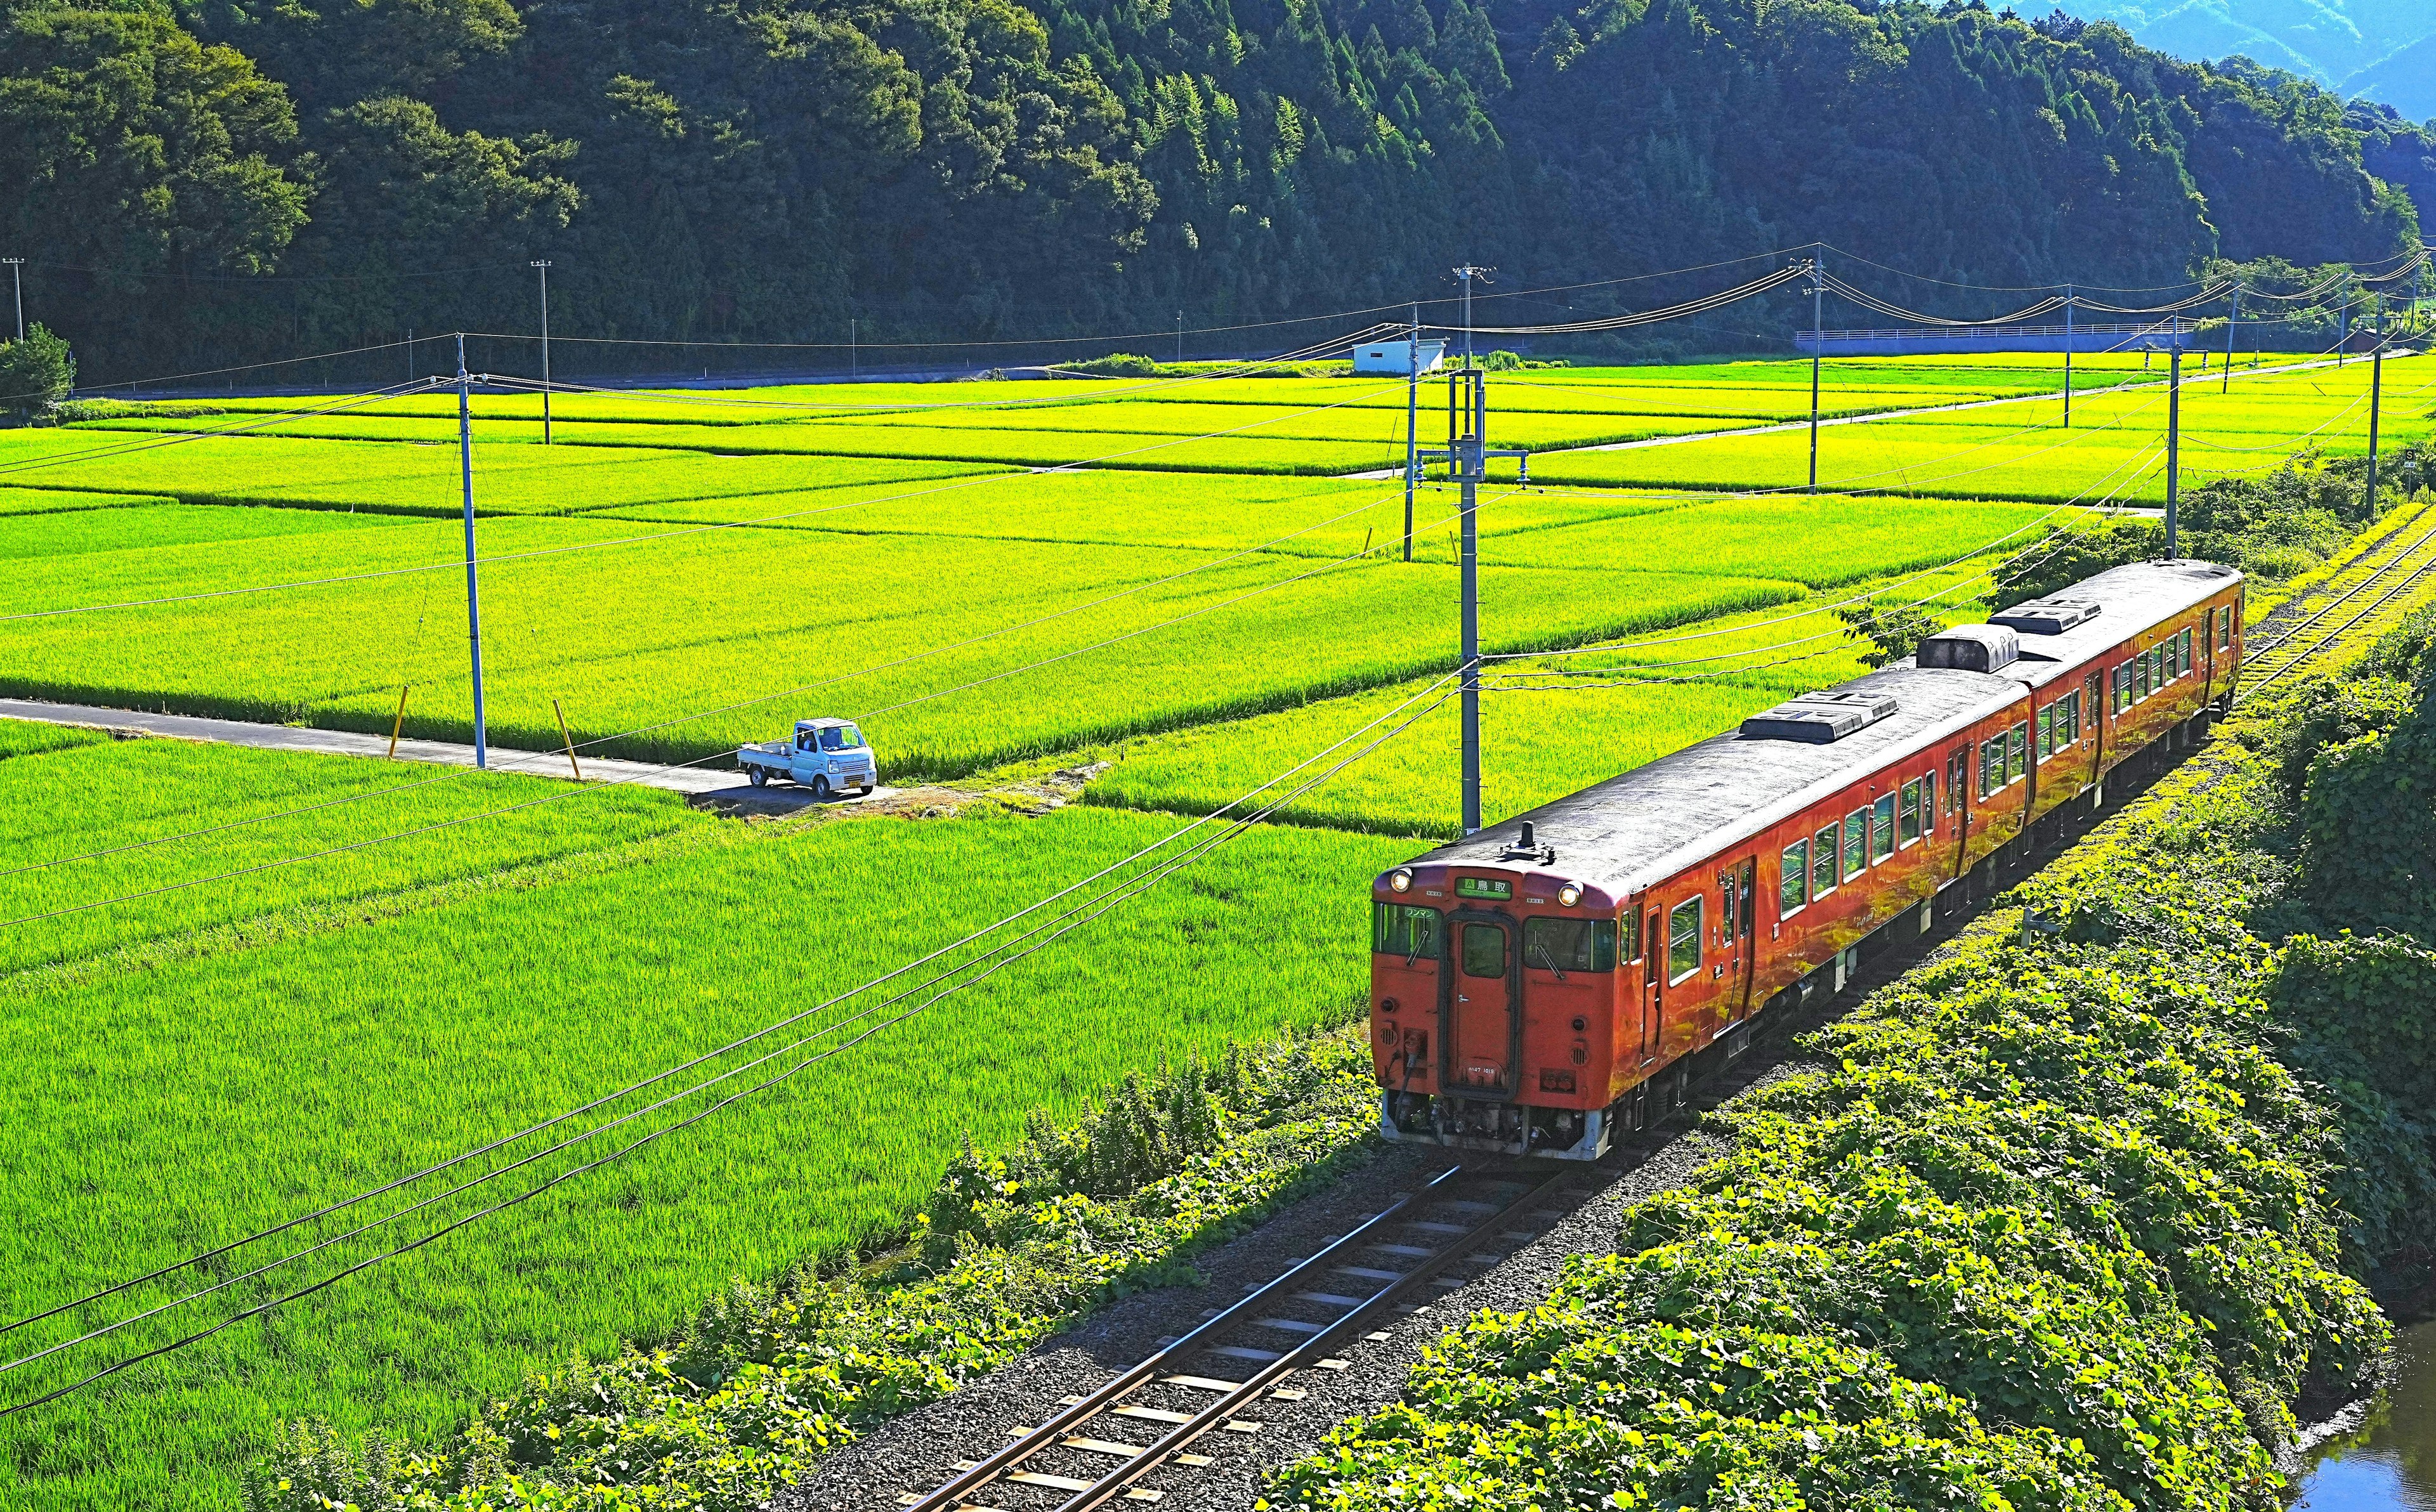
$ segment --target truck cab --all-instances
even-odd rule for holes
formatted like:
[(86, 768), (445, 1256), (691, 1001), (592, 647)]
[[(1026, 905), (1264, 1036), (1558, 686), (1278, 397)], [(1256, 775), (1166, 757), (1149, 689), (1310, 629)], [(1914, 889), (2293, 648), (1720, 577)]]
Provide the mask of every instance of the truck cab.
[(849, 789), (867, 795), (877, 785), (876, 756), (856, 723), (843, 719), (818, 718), (796, 721), (792, 739), (744, 746), (738, 753), (739, 763), (754, 786), (764, 786), (772, 777), (784, 776), (809, 789), (817, 799)]

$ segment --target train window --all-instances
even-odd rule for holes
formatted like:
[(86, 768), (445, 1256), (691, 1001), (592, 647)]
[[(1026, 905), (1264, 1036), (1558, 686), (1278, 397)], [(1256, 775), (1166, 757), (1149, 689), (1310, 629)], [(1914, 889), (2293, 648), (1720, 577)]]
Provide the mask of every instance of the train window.
[(1717, 879), (1721, 896), (1720, 945), (1731, 946), (1741, 936), (1738, 927), (1740, 915), (1734, 874), (1719, 873)]
[(2152, 668), (2153, 651), (2141, 652), (2134, 660), (2133, 700), (2135, 704), (2146, 700), (2153, 691)]
[(1916, 780), (1903, 785), (1901, 791), (1899, 814), (1899, 843), (1906, 846), (1918, 841), (1922, 834), (1922, 783)]
[(1933, 770), (1923, 774), (1921, 780), (1922, 786), (1921, 810), (1924, 833), (1934, 834), (1938, 828), (1937, 786), (1936, 773)]
[(1629, 964), (1637, 964), (1644, 959), (1640, 936), (1640, 912), (1637, 906), (1626, 912), (1621, 931), (1621, 939), (1626, 953), (1623, 959)]
[(2182, 674), (2187, 675), (2195, 669), (2195, 660), (2192, 630), (2186, 627), (2180, 634), (2180, 663)]
[(2126, 662), (2114, 669), (2114, 711), (2118, 716), (2130, 709), (2132, 700), (2133, 663)]
[(2058, 705), (2056, 735), (2056, 745), (2059, 750), (2077, 743), (2081, 734), (2081, 715), (2082, 700), (2080, 692), (2076, 691), (2065, 696)]
[(1868, 850), (1868, 834), (1870, 812), (1870, 808), (1865, 807), (1852, 811), (1844, 822), (1843, 878), (1849, 880), (1858, 876), (1866, 868)]
[(2089, 719), (2096, 720), (2102, 714), (2102, 673), (2093, 670), (2085, 676), (2079, 707), (2087, 709)]
[(1983, 802), (2005, 784), (2005, 745), (2004, 737), (2000, 735), (1982, 743), (1980, 748), (1979, 796)]
[(2027, 774), (2028, 725), (2025, 722), (2014, 726), (2010, 732), (2007, 777), (2008, 783), (2022, 781)]
[(1873, 864), (1891, 857), (1897, 848), (1896, 832), (1897, 802), (1895, 794), (1889, 793), (1879, 798), (1872, 807), (1870, 860)]
[(2037, 759), (2043, 763), (2051, 756), (2054, 749), (2053, 731), (2055, 705), (2051, 704), (2039, 708), (2035, 720), (2035, 747)]
[(2231, 651), (2235, 617), (2231, 607), (2226, 605), (2218, 614), (2217, 630), (2218, 651)]
[(1802, 840), (1786, 848), (1781, 857), (1780, 915), (1789, 915), (1805, 906), (1809, 900), (1809, 841)]
[(1376, 953), (1436, 960), (1439, 953), (1438, 936), (1439, 913), (1434, 909), (1418, 906), (1382, 903), (1374, 905), (1374, 949)]
[(1702, 897), (1695, 896), (1676, 906), (1669, 914), (1668, 969), (1670, 984), (1677, 983), (1696, 973), (1701, 965)]
[(1950, 808), (1957, 812), (1962, 811), (1966, 799), (1968, 770), (1971, 747), (1967, 744), (1952, 751), (1948, 763), (1947, 800)]
[(1489, 924), (1466, 924), (1461, 930), (1461, 963), (1464, 975), (1479, 978), (1504, 978), (1506, 974), (1506, 933), (1504, 926)]
[(1831, 894), (1837, 884), (1837, 861), (1840, 829), (1838, 825), (1831, 824), (1817, 833), (1813, 843), (1812, 879), (1811, 896), (1815, 899)]
[(1535, 917), (1524, 921), (1524, 965), (1528, 967), (1553, 968), (1566, 972), (1610, 973), (1616, 965), (1616, 924), (1610, 920)]

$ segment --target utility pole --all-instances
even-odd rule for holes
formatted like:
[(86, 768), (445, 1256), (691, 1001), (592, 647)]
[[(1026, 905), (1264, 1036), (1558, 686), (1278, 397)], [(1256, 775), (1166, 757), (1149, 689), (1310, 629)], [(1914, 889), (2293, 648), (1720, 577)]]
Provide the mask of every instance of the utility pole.
[(25, 261), (22, 257), (10, 257), (0, 260), (11, 268), (14, 280), (17, 339), (23, 341), (26, 338), (26, 326), (23, 308), (22, 288), (22, 268)]
[(2345, 365), (2349, 337), (2352, 326), (2352, 314), (2353, 295), (2347, 287), (2345, 300), (2343, 304), (2338, 346), (2338, 365), (2340, 369)]
[(2230, 376), (2235, 362), (2236, 347), (2236, 336), (2240, 309), (2241, 286), (2236, 282), (2232, 292), (2228, 322), (2228, 336), (2225, 367), (2223, 377), (2223, 391), (2229, 393)]
[(859, 321), (850, 317), (849, 328), (850, 379), (859, 378)]
[[(1460, 515), (1460, 572), (1461, 744), (1462, 828), (1467, 837), (1483, 827), (1480, 790), (1482, 761), (1480, 745), (1477, 544), (1477, 486), (1485, 468), (1483, 425), (1485, 418), (1485, 385), (1469, 361), (1470, 339), (1470, 282), (1466, 277), (1467, 379), (1472, 394), (1467, 408), (1471, 421), (1469, 443), (1460, 447), (1465, 456), (1456, 468), (1461, 477)], [(1459, 443), (1451, 437), (1450, 452), (1457, 451)]]
[(1463, 285), (1465, 344), (1465, 368), (1470, 371), (1475, 368), (1473, 341), (1471, 302), (1473, 280), (1478, 279), (1485, 281), (1493, 269), (1466, 264), (1452, 270)]
[(2077, 309), (2077, 296), (2074, 285), (2067, 283), (2065, 298), (2065, 350), (2063, 391), (2063, 428), (2071, 428), (2074, 349), (2077, 344), (2075, 317)]
[(477, 561), (476, 533), (471, 467), (470, 379), (464, 361), (464, 339), (461, 333), (456, 337), (460, 403), (460, 434), (464, 553), (468, 599), (468, 619), (472, 679), (477, 768), (487, 768), (487, 747)]
[(2182, 365), (2178, 313), (2174, 318), (2174, 331), (2170, 361), (2166, 517), (2166, 555), (2169, 560), (2178, 557), (2179, 449), (2179, 427)]
[(1175, 361), (1180, 364), (1183, 360), (1184, 353), (1184, 313), (1179, 309), (1176, 314), (1176, 330)]
[(1450, 433), (1448, 448), (1421, 455), (1449, 461), (1451, 474), (1460, 485), (1460, 648), (1462, 779), (1462, 825), (1466, 836), (1483, 828), (1480, 790), (1482, 762), (1479, 715), (1480, 664), (1478, 627), (1477, 490), (1489, 457), (1520, 458), (1527, 478), (1527, 451), (1487, 448), (1485, 374), (1470, 365), (1450, 376)]
[(1404, 507), (1402, 560), (1409, 565), (1413, 558), (1414, 507), (1418, 466), (1417, 442), (1418, 362), (1418, 306), (1417, 301), (1412, 306), (1408, 343), (1408, 422), (1407, 459), (1404, 473)]
[(2384, 340), (2381, 333), (2374, 356), (2370, 414), (2368, 422), (2368, 466), (2365, 503), (2371, 518), (2375, 514), (2379, 472), (2379, 433)]
[(551, 429), (549, 335), (547, 275), (551, 263), (546, 260), (533, 260), (531, 265), (540, 272), (541, 353), (543, 372), (542, 408), (545, 445), (551, 443)]
[(1812, 263), (1814, 307), (1814, 334), (1812, 408), (1809, 442), (1809, 488), (1815, 492), (1818, 485), (1818, 462), (1823, 343), (1823, 256), (1815, 247)]

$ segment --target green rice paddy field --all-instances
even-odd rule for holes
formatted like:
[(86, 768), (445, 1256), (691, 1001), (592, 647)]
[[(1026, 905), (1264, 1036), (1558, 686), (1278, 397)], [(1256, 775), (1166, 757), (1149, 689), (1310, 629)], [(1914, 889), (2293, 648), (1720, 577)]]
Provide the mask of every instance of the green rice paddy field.
[[(861, 718), (892, 781), (955, 785), (890, 812), (737, 823), (654, 791), (0, 724), (0, 1312), (14, 1320), (512, 1133), (792, 1014), (843, 1041), (841, 993), (1127, 856), (1327, 750), (1361, 758), (1137, 902), (689, 1129), (677, 1104), (620, 1128), (668, 1131), (623, 1158), (271, 1313), (0, 1424), (0, 1504), (50, 1509), (223, 1508), (275, 1420), (310, 1415), (428, 1440), (530, 1369), (668, 1330), (731, 1276), (761, 1277), (890, 1231), (966, 1132), (988, 1144), (1156, 1059), (1341, 1017), (1360, 993), (1366, 878), (1454, 823), (1455, 497), (1440, 483), (1417, 495), (1408, 564), (1401, 482), (1348, 477), (1401, 461), (1405, 390), (1369, 378), (826, 385), (714, 392), (559, 394), (548, 447), (533, 395), (476, 396), (475, 478), (491, 739), (527, 752), (557, 745), (556, 704), (593, 753), (712, 762), (813, 712)], [(1863, 665), (1836, 605), (1882, 596), (1965, 616), (2003, 555), (2153, 495), (2164, 397), (2133, 357), (2082, 364), (2068, 432), (2051, 360), (1857, 359), (1828, 364), (1822, 442), (1823, 495), (1804, 491), (1808, 364), (1534, 371), (1491, 378), (1492, 441), (1533, 447), (1532, 487), (1486, 487), (1479, 513), (1491, 819), (1679, 748)], [(128, 408), (106, 419), (0, 437), (0, 694), (386, 732), (405, 689), (408, 735), (463, 739), (471, 726), (453, 395), (425, 394), (315, 415), (329, 400), (247, 399)], [(2362, 446), (2364, 368), (2258, 371), (2184, 397), (2193, 477)], [(487, 1185), (351, 1238), (331, 1219), (294, 1231), (330, 1248), (91, 1345), (0, 1372), (0, 1402), (26, 1399), (464, 1216)], [(179, 1295), (159, 1284), (9, 1333), (9, 1359)], [(2387, 365), (2386, 435), (2424, 435), (2436, 365)], [(991, 795), (1072, 770), (1082, 802), (1035, 817)], [(526, 1183), (572, 1170), (607, 1132), (526, 1169)]]

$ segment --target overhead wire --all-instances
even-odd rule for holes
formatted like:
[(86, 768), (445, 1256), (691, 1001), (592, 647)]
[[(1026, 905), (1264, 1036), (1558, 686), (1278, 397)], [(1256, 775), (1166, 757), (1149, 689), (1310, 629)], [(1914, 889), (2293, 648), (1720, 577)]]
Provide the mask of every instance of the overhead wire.
[[(953, 977), (973, 973), (901, 1014), (868, 1028), (851, 1039), (821, 1051), (773, 1077), (740, 1092), (732, 1093), (676, 1121), (652, 1131), (600, 1157), (555, 1174), (535, 1187), (443, 1225), (438, 1229), (269, 1302), (258, 1305), (165, 1346), (124, 1358), (66, 1385), (26, 1401), (0, 1407), (2, 1417), (44, 1404), (152, 1358), (206, 1339), (233, 1325), (313, 1294), (385, 1260), (413, 1250), (478, 1219), (517, 1205), (673, 1132), (688, 1127), (744, 1097), (765, 1090), (817, 1062), (850, 1050), (881, 1030), (904, 1021), (951, 994), (977, 983), (1147, 891), (1158, 881), (1215, 850), (1291, 802), (1310, 792), (1422, 718), (1450, 695), (1443, 690), (1456, 674), (1450, 673), (1288, 771), (1273, 776), (1219, 809), (1087, 878), (913, 963), (874, 979), (810, 1010), (764, 1028), (678, 1067), (629, 1086), (587, 1104), (444, 1163), (274, 1226), (37, 1314), (0, 1325), (0, 1334), (75, 1311), (149, 1281), (201, 1264), (313, 1220), (329, 1215), (473, 1159), (612, 1103), (763, 1038), (815, 1013), (848, 1000), (1012, 924), (1171, 844), (1182, 837), (1209, 825), (1246, 801), (1345, 748), (1435, 691), (1436, 699), (1362, 748), (1281, 797), (1235, 819), (1227, 827), (1162, 860), (1140, 875), (1124, 878), (1084, 903), (1040, 926), (992, 947), (977, 961), (963, 963), (839, 1024), (829, 1025), (787, 1046), (663, 1099), (645, 1109), (633, 1110), (616, 1120), (451, 1189), (439, 1198), (427, 1199), (329, 1240), (130, 1317), (120, 1320), (74, 1339), (27, 1354), (0, 1366), (2, 1374), (65, 1349), (103, 1338), (123, 1329), (215, 1294), (237, 1280), (251, 1279), (348, 1238), (354, 1238), (424, 1208), (629, 1122), (643, 1113), (664, 1107), (793, 1051), (826, 1034), (834, 1034)], [(993, 964), (988, 959), (1045, 931), (1049, 938)]]

